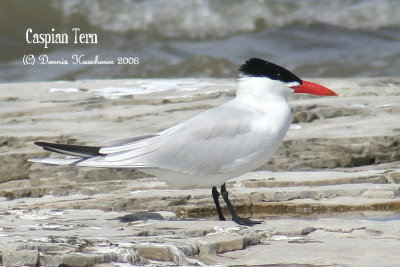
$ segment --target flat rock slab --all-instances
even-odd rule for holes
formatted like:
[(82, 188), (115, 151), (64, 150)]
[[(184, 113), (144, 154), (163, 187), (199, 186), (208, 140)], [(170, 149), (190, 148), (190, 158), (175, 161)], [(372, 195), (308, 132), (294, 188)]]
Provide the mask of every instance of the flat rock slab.
[[(283, 144), (273, 159), (258, 170), (227, 182), (229, 194), (240, 214), (257, 218), (277, 218), (251, 228), (238, 226), (230, 221), (218, 222), (209, 189), (173, 189), (146, 174), (131, 170), (54, 167), (28, 163), (25, 159), (48, 156), (48, 152), (43, 151), (33, 145), (34, 141), (43, 141), (76, 144), (99, 145), (102, 141), (158, 132), (200, 112), (223, 103), (234, 96), (234, 80), (216, 79), (160, 80), (118, 80), (1, 84), (0, 111), (0, 261), (3, 266), (118, 266), (145, 265), (149, 266), (174, 265), (247, 266), (251, 265), (284, 266), (399, 266), (400, 158), (400, 80), (396, 78), (361, 78), (357, 79), (320, 79), (316, 81), (339, 93), (340, 97), (322, 97), (299, 95), (290, 98), (294, 122)], [(131, 223), (124, 223), (119, 218), (135, 212), (135, 216), (124, 217)]]
[(384, 221), (374, 220), (363, 220), (329, 219), (309, 220), (289, 219), (267, 220), (262, 224), (251, 227), (239, 226), (230, 221), (223, 222), (210, 220), (155, 220), (139, 221), (127, 224), (114, 219), (124, 214), (117, 212), (106, 212), (99, 210), (11, 210), (0, 215), (0, 243), (3, 266), (16, 266), (41, 264), (47, 266), (108, 266), (100, 264), (114, 264), (128, 263), (136, 265), (157, 266), (205, 264), (215, 266), (252, 265), (275, 264), (282, 266), (293, 264), (304, 264), (304, 266), (397, 266), (400, 259), (398, 251), (400, 244), (400, 220), (395, 218)]
[[(267, 219), (264, 224), (251, 227), (241, 227), (230, 221), (223, 222), (205, 218), (217, 218), (209, 189), (171, 189), (154, 178), (133, 179), (123, 182), (113, 181), (115, 187), (109, 187), (109, 192), (99, 192), (89, 195), (46, 196), (39, 198), (17, 198), (0, 202), (0, 244), (3, 266), (35, 265), (56, 266), (110, 266), (116, 264), (148, 265), (152, 266), (185, 265), (237, 266), (264, 265), (292, 266), (297, 263), (306, 266), (381, 266), (396, 266), (400, 256), (397, 251), (400, 244), (400, 200), (399, 169), (350, 172), (254, 172), (230, 181), (228, 190), (239, 212), (258, 218), (265, 216), (296, 217), (291, 219)], [(300, 219), (300, 215), (314, 216), (308, 220)], [(121, 217), (130, 220), (134, 217), (134, 222), (124, 223)], [(342, 218), (325, 218), (337, 215), (339, 211)], [(321, 214), (325, 219), (315, 219), (316, 214)], [(360, 212), (349, 216), (345, 211)], [(136, 212), (130, 217), (129, 212)], [(372, 218), (362, 220), (356, 218)]]
[[(308, 172), (252, 172), (232, 180), (227, 183), (230, 195), (235, 204), (238, 211), (249, 216), (260, 214), (264, 216), (292, 214), (308, 215), (335, 212), (377, 210), (400, 211), (400, 199), (399, 168), (388, 170), (375, 170), (351, 172), (328, 171)], [(192, 217), (209, 217), (215, 214), (214, 205), (209, 189), (172, 189), (155, 178), (144, 178), (140, 179), (104, 181), (75, 184), (50, 185), (55, 180), (51, 180), (48, 184), (27, 189), (10, 187), (0, 190), (0, 195), (10, 199), (0, 203), (0, 210), (23, 209), (101, 209), (107, 211), (147, 212), (167, 210), (177, 213), (179, 218)], [(42, 198), (20, 198), (30, 192), (36, 192), (37, 196), (46, 196)], [(15, 181), (10, 181), (15, 187), (20, 184)]]
[[(47, 156), (48, 153), (33, 145), (34, 141), (43, 141), (76, 144), (98, 145), (107, 140), (155, 133), (172, 126), (202, 111), (224, 103), (234, 96), (234, 80), (222, 79), (178, 79), (151, 80), (132, 79), (130, 80), (101, 80), (66, 82), (45, 82), (14, 84), (0, 84), (0, 115), (2, 126), (0, 130), (0, 185), (11, 180), (29, 180), (33, 186), (55, 177), (61, 182), (71, 182), (72, 177), (79, 177), (78, 183), (91, 180), (113, 180), (117, 177), (127, 179), (147, 175), (119, 170), (105, 171), (99, 170), (77, 171), (54, 167), (45, 171), (25, 160), (30, 158)], [(294, 122), (284, 142), (273, 159), (260, 168), (261, 170), (292, 171), (328, 168), (342, 168), (364, 166), (400, 161), (400, 127), (398, 122), (400, 113), (400, 80), (396, 78), (358, 78), (356, 79), (321, 79), (315, 80), (339, 93), (340, 97), (319, 97), (301, 94), (291, 97), (289, 101), (293, 111)], [(31, 187), (26, 183), (25, 188)]]

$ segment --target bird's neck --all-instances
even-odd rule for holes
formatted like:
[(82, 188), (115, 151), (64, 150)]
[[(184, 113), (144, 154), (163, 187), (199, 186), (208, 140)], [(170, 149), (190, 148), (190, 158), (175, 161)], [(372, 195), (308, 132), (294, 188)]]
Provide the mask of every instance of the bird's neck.
[(283, 139), (289, 127), (291, 120), (291, 110), (287, 101), (287, 97), (293, 91), (286, 85), (278, 81), (268, 80), (270, 79), (252, 77), (247, 79), (239, 79), (236, 100), (237, 101), (256, 111), (259, 115), (259, 122), (255, 123), (254, 127), (260, 131), (265, 131), (269, 135), (274, 135)]
[(287, 97), (292, 91), (282, 83), (277, 81), (268, 79), (261, 77), (242, 77), (238, 81), (236, 96), (237, 99), (256, 105), (264, 106), (274, 104), (274, 105), (278, 104), (287, 105)]

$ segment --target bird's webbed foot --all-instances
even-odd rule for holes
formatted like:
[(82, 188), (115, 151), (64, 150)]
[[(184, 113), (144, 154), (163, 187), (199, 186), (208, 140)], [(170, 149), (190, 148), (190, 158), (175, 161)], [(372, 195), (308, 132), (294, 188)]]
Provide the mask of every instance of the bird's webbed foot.
[(255, 221), (248, 218), (243, 218), (238, 216), (236, 217), (232, 217), (232, 220), (236, 223), (240, 225), (249, 226), (253, 226), (257, 224), (261, 224), (263, 222), (261, 221)]

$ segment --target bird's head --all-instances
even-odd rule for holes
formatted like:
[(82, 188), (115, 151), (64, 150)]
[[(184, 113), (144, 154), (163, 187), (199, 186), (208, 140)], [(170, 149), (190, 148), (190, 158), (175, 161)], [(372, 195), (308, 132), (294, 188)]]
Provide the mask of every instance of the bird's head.
[(307, 81), (301, 79), (287, 69), (275, 64), (258, 58), (251, 58), (244, 63), (239, 69), (241, 71), (242, 75), (241, 81), (245, 81), (249, 85), (249, 83), (261, 85), (268, 88), (268, 90), (276, 90), (275, 93), (282, 93), (286, 94), (291, 92), (298, 93), (304, 93), (327, 96), (337, 96), (337, 94), (331, 90), (321, 85)]

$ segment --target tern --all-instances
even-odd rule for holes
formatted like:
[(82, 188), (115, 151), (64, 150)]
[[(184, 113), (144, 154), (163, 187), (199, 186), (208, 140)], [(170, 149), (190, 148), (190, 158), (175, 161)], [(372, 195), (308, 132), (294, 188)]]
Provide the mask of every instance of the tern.
[[(283, 140), (291, 123), (291, 110), (287, 100), (288, 96), (293, 93), (305, 93), (326, 96), (334, 96), (338, 94), (323, 86), (302, 80), (287, 69), (262, 59), (251, 58), (238, 68), (241, 73), (237, 82), (236, 97), (221, 105), (198, 114), (172, 127), (158, 133), (119, 140), (105, 146), (86, 146), (36, 142), (35, 144), (49, 151), (68, 155), (71, 157), (34, 159), (30, 161), (51, 164), (84, 167), (119, 168), (126, 168), (139, 170), (156, 176), (161, 180), (174, 187), (198, 186), (211, 188), (214, 202), (220, 220), (225, 220), (219, 201), (220, 193), (225, 202), (234, 222), (238, 224), (250, 226), (261, 223), (247, 218), (240, 217), (229, 199), (225, 184), (227, 180), (237, 177), (253, 170), (265, 164), (274, 154)], [(222, 186), (219, 193), (217, 186)]]

